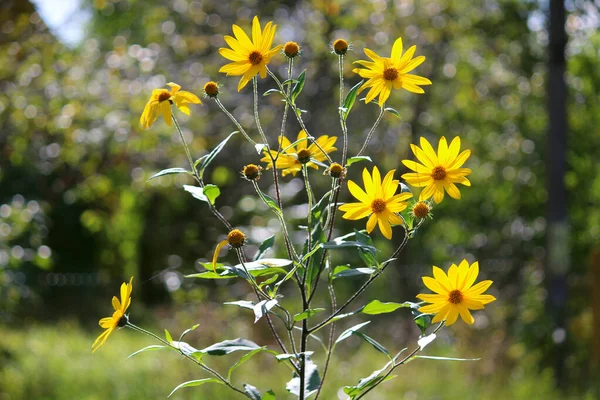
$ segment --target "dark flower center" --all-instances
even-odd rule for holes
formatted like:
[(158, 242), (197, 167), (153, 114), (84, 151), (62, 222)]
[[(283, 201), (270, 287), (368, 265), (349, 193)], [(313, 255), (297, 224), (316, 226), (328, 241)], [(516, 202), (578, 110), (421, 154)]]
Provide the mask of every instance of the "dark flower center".
[(253, 51), (249, 56), (248, 58), (251, 64), (253, 65), (257, 65), (261, 63), (263, 59), (263, 55), (259, 52), (257, 51)]
[(307, 163), (310, 161), (311, 155), (310, 151), (307, 149), (302, 149), (297, 152), (298, 160), (298, 161), (303, 164)]
[(164, 91), (160, 93), (158, 97), (159, 102), (162, 102), (170, 99), (171, 97), (171, 93), (167, 92), (168, 91)]
[(383, 76), (385, 80), (393, 81), (397, 79), (399, 75), (398, 71), (394, 68), (388, 68), (383, 72)]
[(371, 205), (371, 210), (372, 208), (373, 213), (378, 214), (382, 212), (386, 209), (386, 202), (382, 199), (374, 199)]
[(434, 180), (444, 180), (447, 175), (446, 169), (442, 166), (436, 166), (432, 171), (431, 175)]
[(453, 304), (457, 304), (461, 303), (463, 299), (463, 295), (461, 291), (457, 290), (454, 290), (449, 293), (449, 297), (448, 298), (449, 302)]
[(425, 218), (429, 213), (429, 206), (422, 202), (416, 203), (412, 210), (415, 217), (421, 218)]
[(227, 239), (229, 245), (235, 248), (239, 248), (243, 246), (246, 238), (244, 233), (237, 229), (233, 229), (233, 230), (229, 232)]

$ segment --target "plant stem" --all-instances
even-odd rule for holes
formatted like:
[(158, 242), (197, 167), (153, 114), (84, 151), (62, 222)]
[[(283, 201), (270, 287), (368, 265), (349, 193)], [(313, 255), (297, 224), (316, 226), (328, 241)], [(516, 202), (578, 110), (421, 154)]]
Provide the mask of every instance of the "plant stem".
[(374, 124), (369, 132), (365, 141), (362, 147), (356, 156), (360, 156), (365, 151), (375, 130), (379, 124), (384, 114), (385, 110), (385, 104), (380, 108), (380, 112)]
[(249, 136), (241, 125), (236, 119), (225, 107), (220, 100), (216, 96), (215, 101), (219, 107), (230, 119), (236, 126), (238, 129), (249, 142), (255, 147), (257, 143), (249, 137)]
[(214, 376), (224, 384), (233, 390), (239, 393), (245, 397), (252, 399), (250, 395), (234, 386), (225, 378), (216, 371), (188, 354), (184, 353), (181, 349), (175, 346), (171, 343), (165, 340), (151, 332), (145, 330), (129, 322), (125, 326), (129, 328), (152, 337), (160, 342), (165, 345), (171, 348), (176, 350), (187, 359), (193, 362)]
[(264, 144), (269, 148), (268, 142), (260, 122), (260, 118), (258, 110), (258, 87), (257, 78), (255, 75), (252, 80), (253, 84), (253, 88), (254, 98), (253, 104), (255, 123), (256, 121), (257, 128), (262, 139)]

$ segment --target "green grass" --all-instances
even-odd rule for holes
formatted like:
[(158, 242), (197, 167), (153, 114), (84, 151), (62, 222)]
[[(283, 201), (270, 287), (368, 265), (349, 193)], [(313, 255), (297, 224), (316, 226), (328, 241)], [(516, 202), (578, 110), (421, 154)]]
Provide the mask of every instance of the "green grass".
[[(35, 325), (22, 330), (0, 328), (0, 400), (32, 399), (41, 400), (165, 399), (174, 387), (187, 380), (203, 378), (207, 375), (193, 364), (172, 352), (162, 350), (140, 354), (126, 361), (129, 354), (154, 342), (150, 339), (130, 330), (123, 330), (113, 333), (105, 345), (92, 356), (91, 347), (96, 334), (86, 332), (73, 323), (63, 322), (53, 326)], [(511, 371), (502, 371), (485, 360), (474, 362), (456, 362), (425, 360), (415, 360), (397, 370), (397, 378), (380, 386), (367, 399), (445, 400), (450, 399), (473, 400), (524, 399), (564, 400), (568, 398), (554, 392), (550, 374), (537, 375), (522, 367)], [(328, 387), (320, 398), (325, 400), (338, 399), (338, 389), (345, 385), (354, 383), (385, 363), (385, 357), (359, 341), (349, 340), (345, 349), (350, 356), (345, 360), (334, 359), (328, 378)], [(290, 377), (290, 371), (268, 354), (260, 354), (234, 372), (234, 383), (239, 386), (246, 380), (263, 392), (272, 388), (280, 399), (292, 399), (282, 386)], [(217, 384), (207, 384), (200, 387), (182, 388), (171, 399), (193, 399), (198, 400), (243, 398)], [(243, 354), (235, 353), (226, 357), (207, 357), (211, 366), (224, 373)], [(456, 349), (430, 345), (428, 354), (457, 356)], [(195, 347), (205, 347), (202, 336), (196, 335), (188, 339)], [(317, 365), (322, 366), (322, 360), (316, 358)]]

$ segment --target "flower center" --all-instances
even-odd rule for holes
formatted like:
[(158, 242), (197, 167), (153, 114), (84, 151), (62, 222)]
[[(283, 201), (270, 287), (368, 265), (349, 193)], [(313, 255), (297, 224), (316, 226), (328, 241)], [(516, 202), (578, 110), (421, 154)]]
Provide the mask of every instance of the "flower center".
[(383, 72), (383, 76), (385, 80), (393, 81), (397, 79), (399, 75), (398, 71), (394, 68), (388, 68)]
[(287, 57), (292, 58), (296, 57), (299, 53), (300, 49), (298, 44), (295, 42), (287, 42), (284, 46), (284, 52)]
[(254, 164), (249, 164), (243, 167), (242, 173), (246, 179), (252, 181), (256, 181), (260, 178), (262, 169), (263, 168)]
[(412, 210), (415, 217), (420, 218), (424, 218), (428, 215), (430, 210), (428, 205), (423, 202), (419, 202), (414, 205), (414, 206)]
[(386, 209), (386, 202), (382, 199), (374, 199), (371, 205), (371, 210), (372, 208), (373, 213), (378, 214), (382, 212)]
[(310, 151), (307, 149), (302, 149), (297, 153), (298, 159), (298, 161), (303, 164), (307, 163), (310, 161), (311, 155)]
[(260, 52), (256, 51), (253, 51), (249, 56), (248, 58), (250, 62), (252, 65), (256, 65), (260, 64), (263, 60), (263, 56)]
[(449, 302), (453, 304), (457, 304), (461, 303), (463, 299), (463, 295), (461, 291), (457, 290), (454, 290), (449, 293), (449, 297), (448, 298)]
[(343, 39), (338, 39), (333, 43), (333, 47), (336, 54), (341, 55), (345, 54), (348, 51), (349, 45), (347, 41)]
[(229, 232), (227, 239), (229, 245), (235, 248), (239, 248), (243, 246), (246, 238), (244, 233), (237, 229), (233, 229), (233, 230)]
[(162, 102), (170, 99), (171, 97), (171, 93), (167, 92), (168, 91), (164, 91), (160, 93), (158, 97), (159, 102)]
[(219, 92), (219, 88), (217, 83), (212, 81), (209, 81), (209, 82), (205, 84), (204, 89), (205, 94), (210, 97), (215, 97), (217, 96)]
[(437, 167), (433, 168), (431, 175), (434, 180), (442, 180), (447, 176), (446, 169), (442, 166), (435, 166)]

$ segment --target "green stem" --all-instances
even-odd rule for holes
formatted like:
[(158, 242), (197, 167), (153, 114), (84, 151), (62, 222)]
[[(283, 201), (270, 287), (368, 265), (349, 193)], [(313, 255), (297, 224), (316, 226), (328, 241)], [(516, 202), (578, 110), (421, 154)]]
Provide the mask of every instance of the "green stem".
[(228, 380), (213, 369), (202, 363), (193, 357), (188, 354), (184, 353), (181, 349), (175, 346), (171, 343), (165, 340), (151, 332), (145, 330), (127, 321), (126, 327), (147, 335), (157, 340), (163, 344), (177, 351), (182, 355), (189, 360), (193, 362), (214, 376), (224, 384), (233, 390), (239, 393), (245, 397), (252, 399), (252, 396), (241, 390), (232, 385)]
[(363, 146), (362, 147), (356, 156), (360, 156), (365, 150), (368, 145), (373, 134), (375, 130), (379, 124), (384, 114), (385, 110), (385, 104), (382, 104), (384, 105), (380, 108), (380, 112), (374, 124), (368, 134)]
[(341, 109), (344, 104), (344, 87), (343, 64), (344, 55), (339, 55), (339, 78), (340, 82), (339, 97), (339, 107), (340, 123), (343, 135), (343, 142), (342, 161), (341, 165), (345, 167), (347, 154), (348, 144), (348, 132), (345, 120), (343, 117), (343, 113)]
[(253, 84), (254, 101), (253, 102), (254, 116), (258, 131), (261, 136), (264, 145), (266, 145), (269, 149), (268, 141), (263, 130), (262, 126), (260, 122), (260, 118), (258, 110), (258, 87), (257, 78), (255, 75), (252, 80)]
[(235, 118), (225, 107), (222, 103), (217, 97), (215, 101), (219, 107), (230, 119), (236, 126), (238, 129), (246, 139), (247, 140), (255, 147), (257, 143), (249, 137), (249, 136), (241, 125)]

